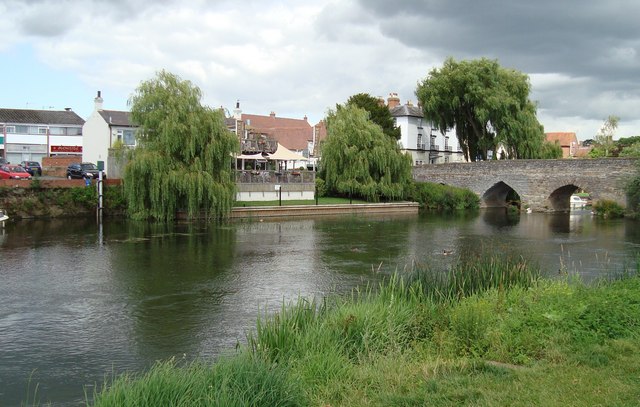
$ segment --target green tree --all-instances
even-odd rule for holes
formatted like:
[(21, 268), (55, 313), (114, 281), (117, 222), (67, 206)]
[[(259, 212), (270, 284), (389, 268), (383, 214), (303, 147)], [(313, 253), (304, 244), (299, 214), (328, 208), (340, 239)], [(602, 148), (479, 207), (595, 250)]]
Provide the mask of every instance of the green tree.
[(594, 147), (588, 155), (592, 158), (609, 157), (617, 155), (616, 147), (616, 143), (613, 139), (619, 122), (619, 117), (611, 114), (604, 122), (600, 129), (594, 138)]
[(411, 157), (400, 151), (396, 140), (386, 136), (380, 127), (369, 120), (369, 112), (352, 104), (343, 106), (338, 105), (336, 111), (329, 112), (327, 119), (327, 136), (321, 147), (322, 155), (319, 176), (324, 180), (328, 195), (336, 194), (346, 196), (361, 197), (366, 200), (376, 202), (382, 199), (396, 200), (406, 198), (411, 184)]
[(530, 86), (528, 76), (520, 72), (500, 67), (497, 61), (483, 58), (478, 60), (456, 62), (453, 58), (448, 58), (441, 69), (432, 69), (427, 78), (418, 85), (416, 94), (423, 107), (425, 118), (433, 123), (434, 127), (444, 133), (454, 128), (460, 145), (467, 160), (487, 159), (489, 150), (496, 151), (500, 144), (507, 152), (509, 158), (540, 158), (543, 152), (544, 131), (536, 116), (536, 106), (529, 99)]
[(225, 126), (223, 112), (200, 105), (202, 95), (200, 89), (191, 83), (165, 71), (160, 71), (154, 79), (142, 82), (130, 99), (132, 121), (139, 126), (137, 137), (138, 143), (125, 170), (124, 183), (130, 217), (141, 219), (151, 218), (167, 221), (174, 219), (177, 210), (185, 210), (190, 218), (205, 214), (208, 219), (226, 217), (232, 206), (235, 193), (235, 185), (232, 170), (233, 158), (232, 153), (239, 152), (239, 141)]
[(399, 127), (396, 127), (394, 119), (388, 107), (377, 98), (365, 93), (360, 93), (350, 97), (347, 102), (349, 104), (353, 104), (369, 112), (369, 119), (382, 128), (384, 134), (396, 140), (401, 139), (401, 132)]

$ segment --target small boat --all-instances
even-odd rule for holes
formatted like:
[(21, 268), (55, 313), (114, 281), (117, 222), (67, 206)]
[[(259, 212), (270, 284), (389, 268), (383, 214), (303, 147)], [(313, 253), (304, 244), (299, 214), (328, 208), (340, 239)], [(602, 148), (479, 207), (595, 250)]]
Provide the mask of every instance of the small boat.
[(0, 209), (0, 222), (3, 226), (4, 222), (5, 221), (9, 219), (9, 218), (4, 209)]
[(570, 200), (570, 204), (571, 208), (577, 208), (581, 209), (585, 207), (586, 205), (586, 200), (583, 200), (580, 196), (576, 195), (571, 195)]

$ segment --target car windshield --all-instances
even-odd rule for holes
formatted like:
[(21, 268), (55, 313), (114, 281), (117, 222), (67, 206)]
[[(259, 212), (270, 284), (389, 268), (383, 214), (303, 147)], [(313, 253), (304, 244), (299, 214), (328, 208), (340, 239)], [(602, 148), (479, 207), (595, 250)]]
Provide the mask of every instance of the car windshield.
[(17, 167), (12, 167), (10, 168), (10, 172), (17, 173), (25, 173), (26, 171), (25, 169), (19, 166), (15, 166)]
[(37, 166), (40, 164), (37, 162), (26, 162), (26, 165), (29, 166)]
[(87, 163), (85, 164), (81, 164), (82, 171), (83, 170), (97, 170), (97, 166), (95, 164), (91, 163)]

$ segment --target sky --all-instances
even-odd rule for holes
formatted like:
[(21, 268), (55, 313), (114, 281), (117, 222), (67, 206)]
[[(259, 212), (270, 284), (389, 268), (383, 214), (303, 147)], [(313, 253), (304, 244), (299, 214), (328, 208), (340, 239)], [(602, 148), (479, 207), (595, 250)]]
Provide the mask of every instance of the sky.
[(579, 140), (592, 139), (610, 114), (621, 118), (614, 138), (640, 136), (640, 1), (634, 0), (481, 0), (281, 0), (0, 0), (3, 28), (0, 37), (0, 108), (61, 109), (69, 107), (86, 120), (93, 110), (96, 93), (101, 90), (105, 110), (128, 110), (127, 101), (142, 81), (152, 79), (159, 70), (166, 70), (192, 82), (203, 91), (203, 104), (233, 110), (238, 100), (243, 113), (307, 119), (312, 125), (323, 119), (328, 111), (358, 92), (386, 98), (396, 92), (402, 101), (416, 104), (415, 87), (428, 77), (430, 70), (441, 68), (447, 56), (461, 61), (483, 58), (496, 59), (501, 66), (528, 74), (531, 85), (530, 99), (537, 103), (539, 120), (546, 132), (576, 132)]

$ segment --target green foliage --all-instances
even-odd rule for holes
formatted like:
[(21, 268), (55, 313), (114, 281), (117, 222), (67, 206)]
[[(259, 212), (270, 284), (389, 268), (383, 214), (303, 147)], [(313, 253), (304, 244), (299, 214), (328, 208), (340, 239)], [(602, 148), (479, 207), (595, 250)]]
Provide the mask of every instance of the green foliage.
[(407, 195), (411, 182), (411, 156), (401, 153), (395, 139), (385, 136), (380, 127), (369, 120), (369, 114), (364, 110), (354, 105), (348, 104), (340, 107), (334, 112), (330, 112), (327, 118), (327, 136), (322, 145), (322, 160), (319, 175), (325, 182), (327, 193), (331, 195), (361, 197), (367, 201), (394, 200), (404, 199)]
[(557, 159), (562, 158), (563, 154), (562, 149), (558, 142), (559, 141), (550, 142), (545, 140), (542, 145), (539, 156), (535, 158), (546, 159)]
[(619, 154), (620, 157), (629, 157), (640, 158), (640, 142), (636, 142), (626, 146), (622, 147), (622, 149)]
[(114, 185), (112, 186), (105, 186), (103, 190), (103, 201), (104, 207), (109, 214), (116, 213), (126, 213), (127, 208), (127, 204), (124, 192), (124, 188), (123, 185)]
[(640, 213), (640, 170), (636, 175), (629, 180), (625, 187), (626, 195), (627, 193), (628, 210), (634, 217), (638, 217)]
[(619, 122), (619, 117), (612, 115), (610, 115), (604, 122), (598, 133), (596, 135), (594, 139), (594, 148), (589, 155), (592, 158), (597, 158), (614, 156), (614, 152), (616, 143), (613, 139)]
[(97, 204), (97, 194), (95, 186), (90, 186), (88, 187), (83, 187), (71, 188), (63, 190), (60, 193), (56, 198), (56, 202), (59, 206), (68, 208), (77, 207), (88, 209), (95, 208)]
[(600, 217), (613, 219), (614, 218), (619, 218), (624, 216), (624, 208), (615, 201), (607, 200), (599, 200), (593, 204), (592, 208), (595, 215)]
[(30, 188), (35, 189), (40, 189), (41, 187), (41, 181), (39, 177), (33, 177), (30, 183)]
[(232, 358), (222, 358), (216, 364), (211, 366), (196, 362), (179, 368), (173, 360), (158, 363), (148, 372), (140, 377), (122, 375), (96, 393), (92, 405), (96, 407), (121, 407), (134, 406), (138, 407), (181, 406), (301, 406), (308, 405), (296, 381), (289, 377), (285, 369), (245, 355)]
[(420, 203), (422, 208), (432, 210), (463, 210), (476, 209), (479, 207), (480, 199), (475, 193), (467, 189), (454, 187), (435, 183), (421, 182), (415, 182), (411, 190), (410, 200)]
[(140, 126), (137, 136), (139, 143), (125, 169), (124, 183), (130, 217), (138, 219), (152, 218), (165, 221), (173, 220), (177, 210), (185, 210), (189, 218), (197, 217), (202, 213), (208, 218), (222, 218), (227, 216), (232, 206), (235, 194), (235, 185), (232, 170), (233, 158), (232, 153), (239, 152), (239, 141), (225, 126), (223, 112), (200, 105), (201, 93), (200, 89), (170, 73), (161, 70), (155, 78), (142, 83), (130, 100), (132, 121)]
[(545, 139), (543, 128), (537, 120), (535, 104), (529, 100), (530, 85), (527, 75), (500, 67), (497, 61), (483, 58), (479, 60), (458, 62), (449, 57), (441, 69), (433, 69), (417, 88), (416, 93), (422, 105), (425, 118), (433, 122), (434, 127), (444, 133), (454, 128), (460, 145), (468, 162), (473, 161), (478, 157), (484, 160), (488, 158), (488, 150), (496, 151), (500, 144), (506, 149), (508, 158), (539, 158), (548, 152), (548, 148), (542, 146)]
[(315, 181), (315, 191), (318, 197), (323, 197), (327, 196), (327, 191), (326, 184), (322, 178), (316, 176)]
[(350, 97), (347, 102), (347, 104), (351, 104), (359, 107), (369, 112), (369, 119), (382, 128), (384, 134), (396, 140), (401, 139), (401, 132), (399, 127), (396, 127), (394, 119), (389, 109), (383, 102), (381, 103), (377, 98), (365, 93), (360, 93)]
[(603, 281), (587, 286), (579, 281), (540, 280), (538, 269), (521, 258), (485, 253), (455, 262), (449, 271), (418, 268), (408, 275), (396, 274), (378, 287), (354, 292), (351, 298), (327, 298), (316, 301), (301, 299), (283, 308), (279, 314), (261, 316), (254, 332), (248, 335), (248, 346), (231, 359), (223, 358), (210, 367), (198, 362), (180, 369), (172, 362), (159, 364), (138, 379), (128, 376), (118, 378), (95, 396), (95, 406), (202, 405), (337, 405), (361, 406), (382, 405), (539, 405), (542, 399), (545, 405), (636, 405), (640, 392), (637, 385), (640, 361), (640, 278), (636, 273), (618, 281)]

